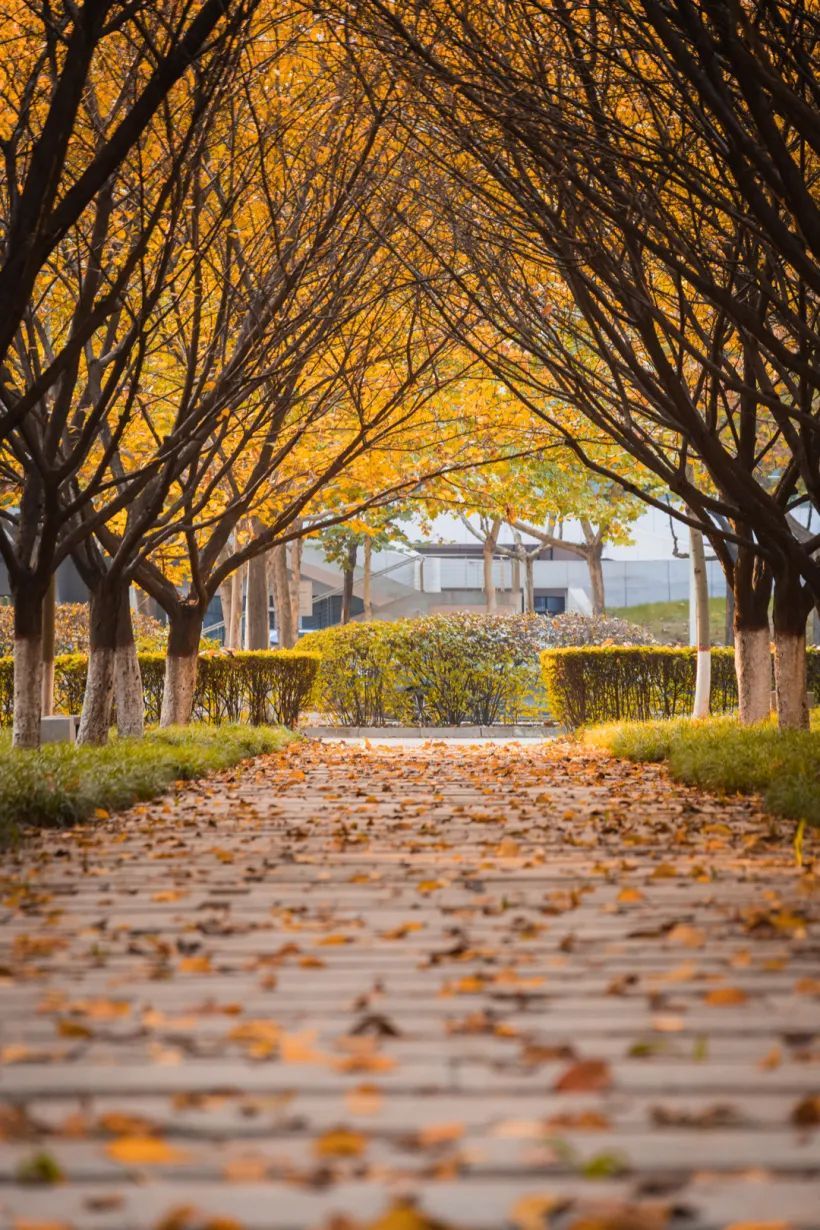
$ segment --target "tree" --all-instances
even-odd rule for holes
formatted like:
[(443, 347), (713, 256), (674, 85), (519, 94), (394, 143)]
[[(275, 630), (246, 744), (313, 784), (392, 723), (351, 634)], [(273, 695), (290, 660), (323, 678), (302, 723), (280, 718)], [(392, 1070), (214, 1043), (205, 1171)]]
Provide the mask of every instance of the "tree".
[[(165, 431), (162, 446), (147, 465), (118, 466), (116, 454), (133, 419), (169, 268), (190, 270), (200, 256), (179, 250), (177, 227), (213, 115), (236, 65), (239, 46), (256, 4), (202, 5), (192, 27), (173, 21), (170, 7), (134, 5), (127, 14), (114, 14), (112, 5), (100, 2), (55, 17), (50, 6), (26, 6), (31, 24), (10, 18), (25, 69), (4, 92), (8, 136), (3, 202), (6, 263), (0, 271), (0, 302), (5, 302), (3, 362), (0, 368), (0, 471), (6, 495), (0, 528), (0, 547), (15, 597), (15, 744), (34, 747), (39, 740), (42, 604), (57, 564), (76, 551), (88, 577), (99, 574), (100, 557), (84, 547), (97, 526), (128, 509), (181, 451), (181, 434)], [(97, 674), (110, 675), (124, 585), (110, 586), (109, 615), (94, 618), (89, 696), (99, 691)], [(111, 92), (109, 52), (123, 69), (122, 89)], [(82, 45), (88, 60), (79, 68), (70, 48)], [(45, 48), (36, 42), (37, 22), (47, 23)], [(81, 73), (79, 81), (67, 81), (70, 63)], [(94, 737), (85, 723), (82, 738)]]
[[(748, 206), (740, 182), (725, 178), (702, 133), (702, 112), (715, 98), (698, 99), (699, 113), (665, 55), (648, 54), (624, 16), (630, 6), (590, 6), (579, 12), (559, 2), (549, 10), (522, 0), (503, 9), (455, 9), (431, 0), (406, 14), (375, 0), (344, 7), (406, 83), (405, 123), (413, 125), (413, 97), (423, 100), (429, 171), (426, 192), (450, 218), (451, 241), (441, 246), (450, 265), (461, 269), (461, 294), (496, 331), (491, 362), (537, 414), (564, 401), (649, 469), (686, 505), (677, 515), (707, 534), (734, 590), (741, 714), (755, 719), (749, 675), (762, 673), (768, 587), (774, 582), (775, 658), (779, 715), (783, 724), (804, 723), (803, 708), (794, 713), (789, 697), (805, 695), (804, 629), (807, 611), (820, 594), (820, 574), (812, 551), (793, 534), (788, 514), (803, 501), (817, 499), (817, 302), (806, 270), (784, 260)], [(800, 204), (816, 168), (791, 93), (782, 113), (799, 158), (780, 164), (800, 181), (792, 192), (773, 192), (766, 203), (770, 225)], [(801, 46), (788, 60), (806, 77), (813, 37), (798, 23)], [(615, 478), (611, 468), (594, 463), (579, 436), (565, 430), (566, 444), (604, 477)], [(781, 138), (770, 135), (769, 151), (774, 160)], [(725, 24), (745, 22), (737, 7)], [(784, 458), (779, 469), (767, 464), (778, 451)], [(486, 329), (475, 345), (487, 353)], [(754, 123), (766, 121), (758, 106)], [(778, 89), (775, 73), (766, 90)]]

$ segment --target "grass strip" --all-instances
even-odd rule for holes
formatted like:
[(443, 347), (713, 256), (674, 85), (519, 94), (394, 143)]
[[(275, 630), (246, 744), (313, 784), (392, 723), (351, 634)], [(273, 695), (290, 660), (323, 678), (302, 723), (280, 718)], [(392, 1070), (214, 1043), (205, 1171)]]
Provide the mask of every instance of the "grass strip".
[(587, 729), (581, 736), (586, 743), (605, 748), (617, 756), (638, 762), (666, 762), (673, 779), (720, 793), (760, 793), (766, 807), (772, 814), (816, 826), (820, 825), (820, 726), (814, 718), (812, 731), (781, 731), (773, 723), (744, 728), (733, 718), (717, 718), (699, 721), (686, 718), (660, 722), (611, 724)]
[(65, 743), (49, 744), (36, 751), (12, 750), (8, 733), (0, 741), (0, 846), (12, 843), (25, 826), (58, 827), (91, 818), (97, 809), (116, 810), (160, 795), (176, 780), (191, 780), (229, 767), (241, 760), (285, 746), (295, 736), (281, 727), (227, 725), (219, 726), (193, 725), (153, 730), (140, 739), (113, 739), (104, 747), (77, 746)]

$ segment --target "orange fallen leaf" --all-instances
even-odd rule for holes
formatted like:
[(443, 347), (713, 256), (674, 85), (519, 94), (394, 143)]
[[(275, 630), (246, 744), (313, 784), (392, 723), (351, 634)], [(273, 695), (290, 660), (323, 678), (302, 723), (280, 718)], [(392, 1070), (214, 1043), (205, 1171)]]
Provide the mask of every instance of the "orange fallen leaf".
[(541, 1193), (521, 1196), (509, 1211), (508, 1220), (516, 1230), (544, 1230), (549, 1216), (559, 1202), (558, 1198), (548, 1194)]
[(464, 1133), (464, 1124), (459, 1122), (446, 1122), (427, 1125), (419, 1130), (417, 1138), (419, 1144), (423, 1147), (430, 1147), (453, 1142), (461, 1138)]
[(704, 931), (685, 923), (681, 923), (672, 928), (666, 937), (668, 942), (690, 948), (700, 948), (706, 943), (706, 936)]
[(227, 1181), (239, 1183), (248, 1182), (258, 1182), (263, 1180), (268, 1176), (269, 1162), (264, 1157), (253, 1155), (236, 1157), (229, 1160), (223, 1168), (222, 1175)]
[(637, 903), (645, 900), (645, 895), (639, 889), (632, 887), (624, 887), (618, 894), (616, 900), (622, 904), (628, 904)]
[(367, 1139), (363, 1134), (351, 1129), (339, 1128), (329, 1130), (317, 1138), (314, 1143), (314, 1150), (320, 1157), (359, 1157), (367, 1147)]
[(26, 1218), (16, 1218), (12, 1223), (12, 1230), (72, 1230), (71, 1226), (67, 1222), (50, 1220), (46, 1221), (40, 1220), (33, 1220)]
[(712, 1006), (732, 1006), (742, 1004), (746, 1002), (748, 997), (745, 991), (740, 988), (734, 987), (719, 987), (708, 992), (704, 997), (705, 1002)]
[(186, 1152), (170, 1145), (163, 1138), (148, 1136), (124, 1136), (107, 1144), (104, 1150), (112, 1159), (126, 1165), (172, 1165), (186, 1162), (189, 1156)]
[(283, 1033), (280, 1041), (279, 1056), (282, 1061), (288, 1063), (324, 1063), (328, 1057), (315, 1046), (317, 1030), (306, 1030), (291, 1034)]
[(345, 1103), (349, 1112), (354, 1115), (366, 1116), (376, 1114), (381, 1110), (383, 1103), (383, 1094), (377, 1085), (371, 1084), (362, 1084), (346, 1091), (345, 1096)]
[(733, 1222), (725, 1226), (724, 1230), (790, 1230), (790, 1223), (783, 1221), (745, 1221), (743, 1222)]
[(179, 963), (178, 968), (180, 972), (187, 973), (210, 973), (212, 970), (211, 958), (206, 955), (184, 957)]
[(400, 1202), (392, 1207), (389, 1211), (367, 1226), (365, 1230), (449, 1230), (442, 1223), (432, 1220), (419, 1211), (414, 1205), (404, 1202)]

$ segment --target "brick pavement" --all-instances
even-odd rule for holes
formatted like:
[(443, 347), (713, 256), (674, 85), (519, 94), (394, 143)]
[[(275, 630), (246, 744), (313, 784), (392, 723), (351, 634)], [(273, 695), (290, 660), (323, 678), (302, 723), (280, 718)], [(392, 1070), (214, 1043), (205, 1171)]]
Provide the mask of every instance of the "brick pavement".
[(739, 1224), (805, 1230), (820, 1225), (820, 979), (817, 879), (793, 865), (790, 827), (770, 820), (750, 801), (722, 802), (668, 783), (660, 769), (628, 766), (567, 744), (370, 746), (307, 743), (91, 826), (36, 837), (5, 862), (0, 889), (0, 1226), (116, 1230), (500, 1230), (716, 1230)]

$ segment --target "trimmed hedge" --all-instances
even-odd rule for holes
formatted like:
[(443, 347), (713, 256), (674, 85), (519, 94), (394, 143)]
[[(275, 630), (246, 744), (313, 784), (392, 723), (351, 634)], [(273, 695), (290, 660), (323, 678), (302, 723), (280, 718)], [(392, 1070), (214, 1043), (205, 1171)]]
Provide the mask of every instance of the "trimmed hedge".
[[(215, 725), (244, 722), (256, 725), (271, 723), (294, 727), (314, 687), (319, 664), (319, 654), (297, 650), (250, 652), (201, 653), (199, 657), (193, 719)], [(79, 713), (82, 706), (87, 670), (87, 657), (81, 654), (59, 655), (55, 660), (55, 710), (62, 713)], [(165, 667), (165, 654), (139, 654), (144, 691), (146, 723), (159, 722)], [(11, 725), (13, 712), (13, 659), (0, 657), (0, 725)]]
[[(647, 721), (657, 718), (669, 719), (690, 714), (694, 700), (696, 652), (693, 648), (655, 647), (595, 647), (577, 649), (548, 649), (541, 654), (542, 676), (548, 696), (551, 711), (558, 721), (570, 728), (613, 721)], [(714, 648), (712, 653), (711, 713), (716, 714), (731, 712), (738, 704), (733, 648)], [(820, 653), (810, 648), (808, 652), (809, 689), (815, 691), (820, 683)]]

